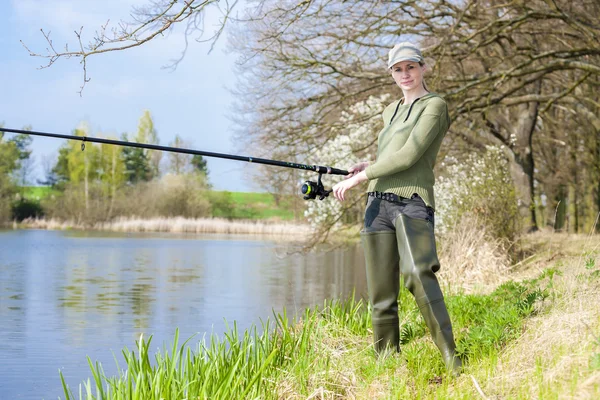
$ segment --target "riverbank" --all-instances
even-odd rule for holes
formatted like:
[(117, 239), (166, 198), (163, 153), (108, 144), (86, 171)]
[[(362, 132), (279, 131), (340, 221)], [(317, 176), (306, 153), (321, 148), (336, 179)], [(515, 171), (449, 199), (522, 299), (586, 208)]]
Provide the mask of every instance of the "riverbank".
[[(201, 193), (201, 198), (212, 205), (208, 214), (199, 214), (207, 218), (220, 218), (230, 220), (275, 220), (292, 222), (297, 219), (302, 217), (305, 207), (305, 202), (302, 198), (300, 193), (292, 195), (276, 195), (265, 192), (236, 192), (208, 190)], [(60, 191), (47, 186), (25, 186), (19, 188), (19, 196), (28, 201), (29, 208), (22, 210), (18, 215), (23, 214), (23, 218), (33, 215), (43, 215), (56, 217), (56, 209), (52, 207), (52, 200), (66, 195)], [(102, 216), (108, 214), (108, 204), (104, 204), (105, 209), (97, 209), (102, 203), (101, 199), (97, 199), (95, 206), (96, 210), (86, 210), (83, 204), (72, 199), (71, 206), (75, 206), (84, 215)], [(127, 201), (138, 205), (138, 209), (146, 201), (148, 197), (127, 197)], [(182, 217), (198, 216), (183, 213)], [(164, 192), (171, 192), (173, 188), (166, 188)], [(170, 204), (179, 199), (168, 199)], [(161, 193), (154, 193), (154, 198), (159, 197)], [(188, 209), (181, 211), (188, 212), (192, 210)], [(143, 214), (145, 218), (148, 214)]]
[[(466, 293), (455, 287), (447, 297), (447, 304), (452, 317), (459, 351), (465, 361), (465, 371), (456, 378), (447, 374), (411, 297), (405, 290), (400, 293), (402, 353), (376, 358), (371, 348), (370, 309), (360, 300), (326, 302), (323, 307), (307, 310), (299, 321), (290, 324), (283, 314), (264, 326), (239, 333), (234, 328), (221, 341), (214, 338), (202, 346), (191, 345), (199, 340), (193, 337), (188, 343), (195, 351), (190, 350), (175, 337), (172, 348), (154, 356), (147, 338), (142, 338), (135, 351), (124, 350), (125, 361), (120, 377), (104, 378), (101, 366), (90, 362), (93, 383), (82, 385), (82, 398), (122, 398), (167, 399), (171, 398), (352, 399), (423, 398), (453, 399), (476, 398), (597, 398), (600, 393), (600, 276), (600, 245), (596, 237), (565, 235), (535, 234), (525, 238), (532, 255), (510, 270), (510, 279), (488, 293)], [(66, 398), (78, 398), (71, 394), (67, 391)]]
[(182, 217), (145, 219), (120, 217), (108, 222), (101, 222), (93, 224), (85, 224), (72, 221), (62, 221), (54, 219), (27, 219), (19, 223), (13, 223), (13, 229), (84, 230), (91, 230), (121, 232), (156, 232), (179, 233), (208, 234), (241, 234), (292, 237), (304, 241), (312, 232), (310, 225), (285, 221), (271, 220), (230, 220), (219, 218), (199, 218), (195, 219)]

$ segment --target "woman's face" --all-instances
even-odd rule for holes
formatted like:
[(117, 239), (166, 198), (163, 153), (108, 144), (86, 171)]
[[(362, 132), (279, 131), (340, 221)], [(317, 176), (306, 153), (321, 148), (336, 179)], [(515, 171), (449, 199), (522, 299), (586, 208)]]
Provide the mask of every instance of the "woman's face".
[(391, 72), (392, 76), (397, 85), (404, 91), (420, 90), (423, 86), (423, 74), (425, 70), (425, 65), (421, 65), (417, 62), (407, 61), (403, 61), (392, 65)]

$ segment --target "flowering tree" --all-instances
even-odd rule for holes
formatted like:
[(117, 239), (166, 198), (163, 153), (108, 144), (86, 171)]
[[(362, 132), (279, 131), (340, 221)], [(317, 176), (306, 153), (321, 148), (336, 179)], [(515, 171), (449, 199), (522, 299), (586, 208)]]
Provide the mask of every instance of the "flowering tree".
[[(377, 139), (377, 135), (382, 126), (381, 115), (390, 98), (389, 94), (380, 96), (371, 96), (366, 100), (357, 103), (341, 113), (339, 123), (333, 128), (331, 134), (333, 138), (328, 141), (319, 149), (312, 153), (319, 164), (347, 168), (361, 161), (374, 161), (374, 144)], [(347, 201), (342, 203), (331, 197), (323, 201), (318, 200), (309, 202), (305, 214), (310, 223), (323, 234), (328, 233), (331, 228), (338, 229), (350, 223), (355, 223), (362, 218), (364, 199), (364, 190), (358, 187), (349, 192)], [(333, 175), (327, 177), (326, 185), (331, 186), (344, 179), (343, 176)], [(307, 174), (307, 179), (315, 176)]]

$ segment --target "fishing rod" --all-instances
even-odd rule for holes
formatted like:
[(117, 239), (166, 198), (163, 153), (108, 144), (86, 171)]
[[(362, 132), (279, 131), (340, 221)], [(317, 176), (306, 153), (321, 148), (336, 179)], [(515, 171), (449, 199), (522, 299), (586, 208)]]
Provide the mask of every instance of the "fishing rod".
[(325, 189), (321, 179), (323, 174), (340, 175), (349, 175), (348, 171), (327, 166), (311, 165), (280, 161), (269, 159), (235, 155), (181, 148), (116, 140), (91, 137), (60, 134), (35, 131), (4, 128), (0, 128), (0, 132), (6, 132), (71, 140), (76, 140), (81, 141), (81, 150), (85, 151), (85, 143), (89, 142), (147, 149), (203, 156), (241, 161), (304, 170), (313, 171), (318, 173), (318, 178), (317, 182), (307, 180), (302, 184), (301, 191), (305, 200), (313, 200), (318, 197), (321, 201), (330, 194), (331, 190)]

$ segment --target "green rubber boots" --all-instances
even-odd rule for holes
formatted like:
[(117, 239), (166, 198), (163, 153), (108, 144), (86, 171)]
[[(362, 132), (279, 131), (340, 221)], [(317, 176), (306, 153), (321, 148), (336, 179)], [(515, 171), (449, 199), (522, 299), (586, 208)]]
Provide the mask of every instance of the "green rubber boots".
[(365, 254), (368, 291), (373, 310), (372, 318), (375, 348), (379, 354), (387, 349), (399, 350), (399, 331), (398, 302), (400, 275), (401, 273), (406, 288), (413, 294), (435, 344), (439, 349), (447, 368), (458, 373), (463, 365), (455, 353), (455, 343), (451, 323), (440, 287), (435, 274), (440, 268), (436, 251), (435, 240), (432, 227), (428, 221), (400, 214), (394, 221), (396, 231), (366, 232), (360, 233)]

